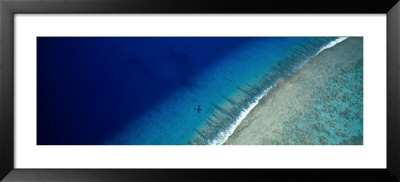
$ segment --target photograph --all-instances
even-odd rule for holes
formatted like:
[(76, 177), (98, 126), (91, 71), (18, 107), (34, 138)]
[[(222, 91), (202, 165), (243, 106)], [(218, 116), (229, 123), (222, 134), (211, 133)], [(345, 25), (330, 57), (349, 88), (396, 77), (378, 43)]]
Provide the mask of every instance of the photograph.
[(38, 36), (36, 41), (37, 63), (37, 145), (363, 145), (363, 37), (155, 37), (64, 37)]
[(268, 179), (274, 181), (400, 181), (400, 114), (399, 83), (400, 37), (399, 30), (400, 0), (378, 1), (296, 1), (290, 0), (270, 1), (170, 1), (54, 0), (0, 1), (0, 181), (188, 181), (223, 181), (227, 179)]

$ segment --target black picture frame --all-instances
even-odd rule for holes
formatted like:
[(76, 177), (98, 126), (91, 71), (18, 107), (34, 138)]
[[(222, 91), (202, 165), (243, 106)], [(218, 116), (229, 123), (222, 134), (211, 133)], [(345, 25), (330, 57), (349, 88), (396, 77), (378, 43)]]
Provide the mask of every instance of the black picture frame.
[[(248, 181), (252, 178), (257, 177), (261, 180), (270, 181), (358, 181), (400, 181), (400, 152), (399, 148), (400, 138), (399, 109), (399, 69), (400, 43), (399, 31), (400, 3), (396, 0), (379, 1), (363, 0), (340, 0), (332, 1), (310, 0), (299, 1), (285, 0), (252, 0), (248, 1), (232, 0), (228, 1), (222, 0), (217, 1), (207, 0), (148, 0), (144, 1), (136, 0), (122, 0), (116, 1), (110, 0), (0, 0), (0, 119), (0, 180), (9, 181), (214, 181), (236, 179), (234, 180)], [(91, 13), (299, 13), (381, 13), (387, 15), (387, 169), (381, 169), (14, 169), (14, 14), (20, 13), (78, 13), (82, 14)]]

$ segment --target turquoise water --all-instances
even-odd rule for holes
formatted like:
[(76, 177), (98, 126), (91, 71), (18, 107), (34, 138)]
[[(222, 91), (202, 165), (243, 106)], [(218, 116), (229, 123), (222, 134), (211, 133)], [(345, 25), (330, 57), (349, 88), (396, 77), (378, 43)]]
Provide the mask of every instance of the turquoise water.
[[(121, 131), (108, 139), (104, 144), (161, 145), (211, 144), (221, 144), (238, 123), (243, 115), (260, 96), (264, 94), (281, 79), (288, 78), (321, 50), (325, 46), (338, 38), (334, 37), (319, 38), (315, 37), (279, 37), (275, 38), (258, 38), (232, 50), (219, 57), (220, 60), (192, 79), (185, 86), (176, 90), (161, 102), (144, 112)], [(320, 100), (316, 97), (316, 103), (322, 103), (311, 106), (317, 112), (334, 107), (338, 109), (333, 113), (336, 119), (346, 118), (355, 119), (361, 119), (358, 105), (346, 106), (346, 101), (334, 100)], [(361, 70), (356, 71), (350, 70), (343, 70), (344, 79), (339, 82), (345, 81), (349, 83), (353, 80), (356, 87), (360, 87), (355, 79), (362, 79), (362, 59), (361, 62)], [(331, 80), (330, 87), (325, 88), (324, 92), (334, 92), (336, 87), (341, 87), (338, 80)], [(341, 124), (343, 129), (355, 128), (354, 132), (362, 132), (362, 128), (356, 124)], [(293, 132), (289, 131), (294, 128), (287, 124), (288, 133), (293, 133), (293, 136), (282, 136), (288, 138), (302, 138), (298, 131)], [(360, 103), (360, 95), (340, 95), (354, 99), (354, 103)], [(308, 129), (312, 127), (318, 127), (318, 123), (311, 126), (297, 124), (298, 128)], [(336, 137), (340, 140), (341, 131), (334, 131), (338, 136), (324, 136), (326, 140), (333, 141), (328, 137)], [(315, 144), (324, 144), (324, 139), (318, 139)], [(286, 123), (299, 123), (294, 117), (292, 121)], [(323, 120), (329, 116), (322, 115), (319, 121)]]
[[(315, 84), (312, 93), (313, 96), (311, 101), (302, 103), (306, 109), (300, 111), (295, 109), (296, 114), (288, 120), (284, 122), (285, 130), (281, 135), (283, 139), (282, 144), (295, 144), (350, 145), (358, 145), (363, 144), (363, 71), (362, 45), (362, 39), (352, 40), (358, 46), (347, 51), (351, 51), (358, 52), (349, 56), (342, 56), (342, 59), (335, 61), (325, 68), (327, 75), (325, 81), (320, 85)], [(331, 59), (326, 58), (327, 62)]]

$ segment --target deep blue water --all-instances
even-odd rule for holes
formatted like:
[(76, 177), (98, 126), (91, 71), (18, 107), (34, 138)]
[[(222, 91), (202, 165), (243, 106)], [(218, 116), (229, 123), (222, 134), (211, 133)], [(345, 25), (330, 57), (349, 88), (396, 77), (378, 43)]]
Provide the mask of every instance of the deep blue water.
[[(37, 37), (37, 145), (61, 145), (138, 144), (205, 144), (211, 141), (232, 124), (233, 120), (259, 92), (273, 84), (274, 80), (287, 76), (304, 62), (308, 57), (335, 38), (303, 38), (231, 37), (89, 37)], [(215, 117), (230, 121), (222, 124), (217, 121), (210, 124), (209, 119)], [(204, 132), (205, 125), (211, 125), (214, 131)], [(234, 107), (228, 105), (233, 101), (238, 104)]]

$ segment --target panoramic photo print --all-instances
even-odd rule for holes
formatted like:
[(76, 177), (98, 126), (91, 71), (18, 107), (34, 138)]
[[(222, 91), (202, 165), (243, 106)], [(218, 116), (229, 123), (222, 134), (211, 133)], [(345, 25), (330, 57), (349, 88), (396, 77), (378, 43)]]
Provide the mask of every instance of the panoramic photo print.
[(363, 37), (358, 37), (37, 37), (37, 145), (363, 145)]

